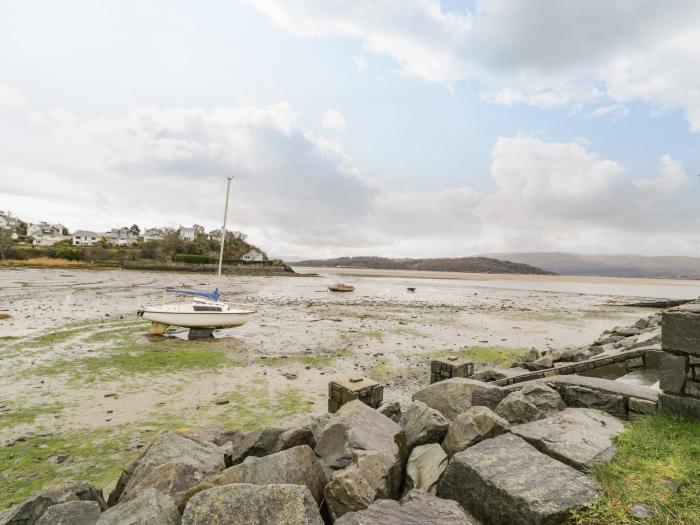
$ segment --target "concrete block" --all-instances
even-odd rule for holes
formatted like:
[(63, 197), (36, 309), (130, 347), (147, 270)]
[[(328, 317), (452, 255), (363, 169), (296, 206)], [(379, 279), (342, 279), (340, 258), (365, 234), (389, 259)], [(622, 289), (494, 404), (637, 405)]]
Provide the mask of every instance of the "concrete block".
[(431, 371), (430, 382), (431, 384), (436, 382), (455, 377), (470, 377), (474, 372), (474, 366), (473, 362), (467, 360), (456, 356), (448, 356), (435, 359), (431, 361)]
[(686, 377), (686, 358), (682, 356), (666, 353), (661, 360), (660, 377), (660, 389), (665, 392), (672, 393), (681, 393)]
[(328, 409), (329, 413), (334, 413), (342, 406), (351, 401), (358, 399), (367, 405), (373, 408), (377, 408), (382, 404), (383, 398), (383, 386), (373, 380), (359, 376), (355, 377), (333, 379), (329, 384)]
[(696, 398), (700, 399), (700, 382), (688, 380), (684, 386), (684, 393), (690, 396), (696, 397)]
[(630, 397), (628, 403), (628, 404), (631, 419), (633, 413), (646, 415), (655, 413), (657, 409), (657, 403), (653, 401), (645, 400), (645, 399)]
[(700, 399), (691, 397), (687, 397), (661, 392), (659, 395), (659, 412), (666, 415), (681, 417), (688, 420), (700, 421)]
[(578, 386), (570, 386), (565, 388), (562, 396), (567, 406), (579, 408), (592, 408), (601, 410), (615, 416), (627, 418), (627, 404), (623, 395), (610, 394), (587, 388)]

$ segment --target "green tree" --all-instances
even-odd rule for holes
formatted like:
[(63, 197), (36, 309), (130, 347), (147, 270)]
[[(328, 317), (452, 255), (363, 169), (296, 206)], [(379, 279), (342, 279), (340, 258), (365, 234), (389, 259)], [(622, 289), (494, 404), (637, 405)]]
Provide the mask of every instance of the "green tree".
[(0, 258), (5, 259), (7, 254), (12, 246), (13, 242), (12, 236), (13, 232), (9, 229), (0, 229)]
[(129, 232), (136, 236), (140, 235), (140, 229), (138, 225), (137, 224), (133, 224), (129, 229)]

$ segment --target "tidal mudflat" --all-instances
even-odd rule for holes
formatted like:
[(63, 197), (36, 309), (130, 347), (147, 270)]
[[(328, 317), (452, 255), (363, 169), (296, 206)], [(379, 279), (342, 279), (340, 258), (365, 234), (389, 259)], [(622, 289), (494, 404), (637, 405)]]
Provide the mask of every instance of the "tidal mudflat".
[[(325, 287), (339, 278), (331, 273), (310, 277), (226, 277), (222, 289), (224, 299), (258, 311), (257, 319), (243, 327), (219, 331), (212, 341), (187, 341), (183, 330), (172, 329), (166, 337), (147, 337), (147, 324), (135, 318), (137, 307), (162, 300), (165, 285), (211, 287), (214, 280), (206, 275), (46, 269), (8, 269), (0, 271), (0, 323), (0, 487), (0, 509), (10, 505), (56, 477), (82, 477), (107, 487), (118, 478), (119, 470), (158, 429), (210, 423), (245, 430), (261, 425), (282, 423), (325, 411), (328, 380), (335, 375), (362, 374), (385, 383), (385, 400), (405, 401), (428, 380), (429, 357), (451, 352), (470, 357), (477, 363), (507, 365), (532, 348), (540, 350), (585, 345), (611, 326), (629, 324), (654, 310), (624, 306), (632, 296), (660, 297), (648, 291), (661, 282), (618, 279), (620, 287), (589, 293), (549, 286), (521, 286), (527, 279), (493, 277), (490, 283), (399, 274), (347, 277), (357, 288), (353, 294), (332, 294)], [(668, 298), (682, 298), (695, 292), (698, 282), (674, 283)]]

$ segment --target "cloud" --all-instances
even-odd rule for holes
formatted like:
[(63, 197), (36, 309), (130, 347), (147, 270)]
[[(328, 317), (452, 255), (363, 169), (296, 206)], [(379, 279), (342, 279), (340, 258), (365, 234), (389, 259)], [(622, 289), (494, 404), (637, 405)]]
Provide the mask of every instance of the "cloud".
[(643, 101), (662, 111), (682, 109), (692, 131), (700, 131), (700, 71), (696, 66), (696, 58), (700, 52), (700, 3), (694, 0), (678, 0), (670, 4), (653, 0), (606, 0), (542, 2), (523, 2), (519, 0), (478, 0), (474, 9), (447, 9), (437, 0), (413, 0), (376, 2), (361, 0), (343, 4), (321, 0), (248, 0), (282, 29), (300, 37), (320, 39), (334, 37), (353, 38), (361, 41), (366, 51), (390, 57), (398, 64), (400, 73), (433, 82), (452, 84), (461, 80), (469, 82), (488, 101), (508, 105), (522, 103), (544, 108), (598, 104), (610, 107), (637, 100)]
[(346, 121), (342, 114), (336, 111), (331, 110), (327, 110), (323, 115), (323, 127), (326, 129), (336, 131), (344, 131), (346, 128)]
[(622, 119), (629, 115), (629, 110), (626, 106), (619, 104), (614, 104), (612, 105), (604, 106), (600, 106), (595, 109), (587, 115), (592, 118), (610, 117), (615, 121)]
[(11, 86), (0, 84), (0, 108), (15, 110), (19, 110), (26, 109), (29, 105), (28, 101), (21, 90), (15, 86)]

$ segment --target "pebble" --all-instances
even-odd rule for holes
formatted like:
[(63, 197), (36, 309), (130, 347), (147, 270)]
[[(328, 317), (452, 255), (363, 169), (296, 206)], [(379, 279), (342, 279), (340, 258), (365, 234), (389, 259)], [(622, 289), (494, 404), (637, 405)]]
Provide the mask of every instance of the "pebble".
[(638, 503), (630, 506), (630, 513), (632, 517), (639, 518), (649, 518), (653, 517), (653, 511), (645, 504)]

